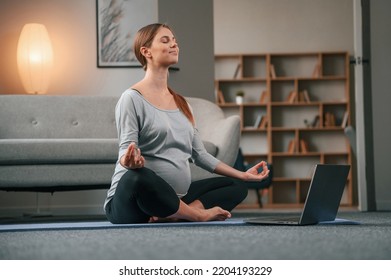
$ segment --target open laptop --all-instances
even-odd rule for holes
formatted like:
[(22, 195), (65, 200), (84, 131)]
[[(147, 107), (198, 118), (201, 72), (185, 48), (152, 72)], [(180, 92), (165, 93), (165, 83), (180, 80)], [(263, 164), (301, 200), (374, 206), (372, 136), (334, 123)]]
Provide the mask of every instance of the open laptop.
[(304, 208), (300, 216), (276, 217), (266, 217), (250, 218), (243, 220), (247, 223), (253, 224), (276, 225), (311, 225), (326, 222), (333, 222), (335, 221), (350, 169), (350, 165), (321, 164), (317, 164), (313, 173), (310, 185), (304, 205)]

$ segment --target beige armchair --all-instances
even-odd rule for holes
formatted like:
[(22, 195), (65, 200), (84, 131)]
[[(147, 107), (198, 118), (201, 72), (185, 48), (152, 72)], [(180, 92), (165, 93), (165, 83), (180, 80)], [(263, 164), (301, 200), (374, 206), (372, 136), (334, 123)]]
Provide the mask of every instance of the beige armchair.
[[(240, 135), (240, 120), (239, 116), (233, 116), (225, 117), (222, 109), (215, 104), (207, 100), (198, 98), (191, 98), (189, 97), (185, 99), (191, 104), (196, 123), (196, 126), (199, 131), (207, 151), (228, 165), (233, 166), (235, 162), (239, 149)], [(206, 171), (198, 167), (191, 163), (192, 181), (217, 176)]]

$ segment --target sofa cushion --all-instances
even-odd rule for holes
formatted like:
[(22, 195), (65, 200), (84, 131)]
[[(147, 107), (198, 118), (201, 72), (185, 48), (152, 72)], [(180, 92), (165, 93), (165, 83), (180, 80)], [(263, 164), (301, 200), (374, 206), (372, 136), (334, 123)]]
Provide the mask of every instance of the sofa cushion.
[(61, 96), (39, 95), (2, 95), (0, 103), (0, 139), (68, 139), (89, 138), (98, 139), (115, 138), (117, 137), (114, 112), (118, 97), (112, 96)]
[(112, 163), (116, 161), (118, 156), (118, 143), (117, 139), (0, 139), (0, 165), (21, 164), (49, 164), (62, 163), (66, 164), (95, 163)]
[[(117, 139), (0, 139), (0, 165), (53, 164), (70, 164), (93, 163), (111, 163), (116, 162), (118, 155), (118, 143)], [(208, 153), (216, 157), (218, 149), (213, 143), (204, 140), (204, 145)]]

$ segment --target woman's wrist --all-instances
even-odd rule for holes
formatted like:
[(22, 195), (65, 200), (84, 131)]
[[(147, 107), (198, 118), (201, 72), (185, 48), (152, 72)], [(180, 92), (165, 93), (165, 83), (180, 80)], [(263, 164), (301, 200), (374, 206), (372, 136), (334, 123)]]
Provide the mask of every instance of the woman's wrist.
[(124, 155), (120, 158), (119, 162), (122, 167), (126, 169), (129, 169), (129, 167), (123, 164), (123, 159), (125, 155)]

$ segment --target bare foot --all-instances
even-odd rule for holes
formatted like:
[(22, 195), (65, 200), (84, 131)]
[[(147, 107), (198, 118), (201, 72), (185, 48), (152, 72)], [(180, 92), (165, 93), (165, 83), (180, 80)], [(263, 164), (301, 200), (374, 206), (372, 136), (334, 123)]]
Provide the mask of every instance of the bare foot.
[(205, 221), (218, 220), (224, 220), (231, 217), (231, 214), (227, 211), (219, 207), (214, 207), (209, 209), (205, 209), (203, 203), (198, 200), (196, 200), (189, 204), (189, 206), (198, 210), (203, 210), (204, 214), (201, 219)]
[(223, 221), (231, 217), (231, 213), (219, 207), (213, 207), (213, 208), (201, 210), (202, 212), (202, 213), (200, 217), (200, 221)]
[(205, 209), (204, 205), (198, 200), (196, 200), (189, 204), (190, 208), (191, 207), (199, 209)]
[(198, 218), (186, 220), (171, 216), (171, 217), (162, 218), (156, 217), (151, 217), (148, 222), (151, 223), (161, 223), (176, 222), (197, 221), (201, 222), (212, 221), (223, 221), (231, 217), (231, 213), (219, 207), (215, 207), (208, 209), (198, 208), (194, 207), (195, 210), (196, 208), (199, 212), (197, 216), (198, 216)]
[(231, 213), (217, 206), (209, 209), (204, 209), (202, 203), (192, 203), (192, 206), (185, 204), (181, 199), (178, 211), (174, 214), (165, 218), (150, 217), (149, 222), (168, 222), (191, 221), (196, 222), (217, 221), (223, 221), (231, 217)]

